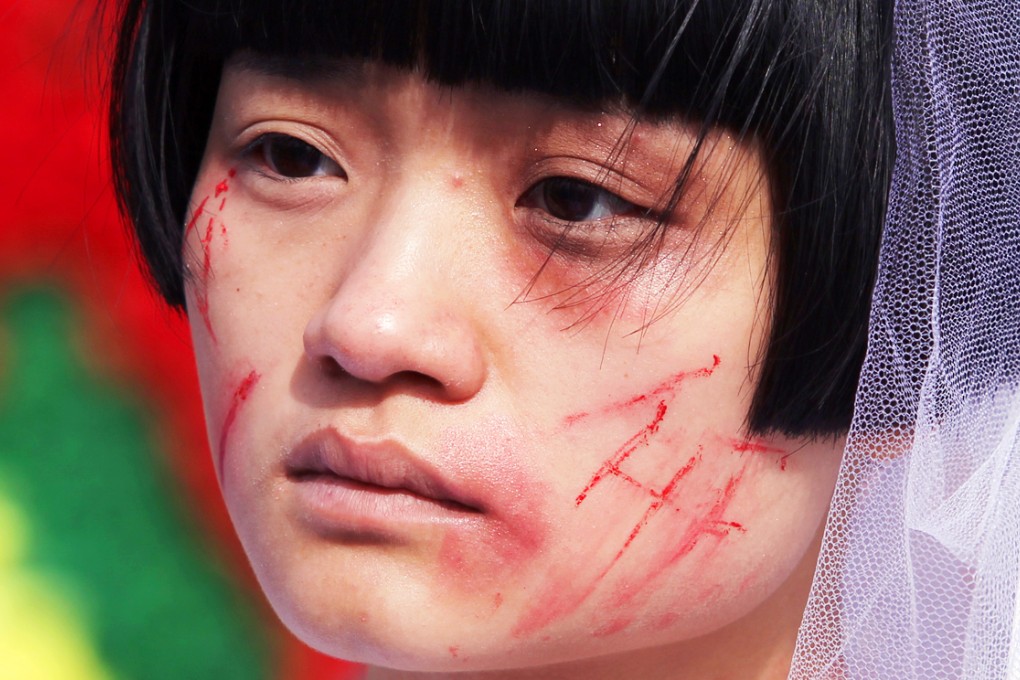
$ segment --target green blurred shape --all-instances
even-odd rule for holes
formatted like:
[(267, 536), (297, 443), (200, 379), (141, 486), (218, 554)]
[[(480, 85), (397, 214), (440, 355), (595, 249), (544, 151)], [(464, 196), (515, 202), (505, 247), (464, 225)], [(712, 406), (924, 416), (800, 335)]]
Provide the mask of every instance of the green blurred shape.
[(73, 349), (71, 312), (67, 297), (52, 289), (34, 288), (9, 295), (0, 315), (0, 331), (6, 335), (0, 349), (0, 481), (30, 516), (34, 530), (27, 562), (32, 568), (56, 577), (81, 605), (102, 659), (121, 680), (219, 680), (264, 678), (270, 676), (269, 641), (254, 612), (204, 550), (197, 518), (185, 516), (180, 491), (153, 443), (151, 415), (121, 386), (114, 386), (90, 374)]

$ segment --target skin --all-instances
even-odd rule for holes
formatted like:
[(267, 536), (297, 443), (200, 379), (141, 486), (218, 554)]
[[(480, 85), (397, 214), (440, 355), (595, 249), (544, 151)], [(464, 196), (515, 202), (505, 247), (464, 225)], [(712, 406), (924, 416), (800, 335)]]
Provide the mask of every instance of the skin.
[[(712, 137), (658, 247), (636, 266), (619, 266), (622, 256), (657, 224), (643, 209), (661, 209), (693, 144), (691, 128), (679, 121), (634, 126), (620, 113), (578, 111), (552, 99), (475, 87), (442, 88), (411, 74), (376, 65), (341, 65), (329, 76), (286, 77), (231, 63), (225, 69), (209, 141), (190, 204), (188, 305), (209, 429), (226, 503), (258, 577), (278, 615), (302, 640), (327, 653), (368, 664), (370, 678), (457, 677), (512, 678), (785, 678), (839, 461), (841, 442), (749, 437), (743, 427), (768, 326), (770, 221), (767, 183), (757, 148), (720, 132)], [(463, 504), (453, 509), (426, 498), (413, 518), (390, 509), (379, 487), (359, 490), (368, 510), (322, 512), (288, 470), (287, 460), (326, 430), (375, 461), (393, 453), (454, 489)], [(597, 192), (562, 241), (564, 212), (543, 190), (555, 176), (596, 185), (627, 203)], [(277, 135), (300, 139), (323, 155), (298, 156)]]

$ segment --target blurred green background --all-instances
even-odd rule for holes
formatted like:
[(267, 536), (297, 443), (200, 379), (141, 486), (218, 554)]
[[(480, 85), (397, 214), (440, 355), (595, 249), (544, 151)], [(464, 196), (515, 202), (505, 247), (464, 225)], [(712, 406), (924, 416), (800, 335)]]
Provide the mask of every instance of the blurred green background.
[(116, 211), (108, 177), (101, 93), (107, 28), (91, 14), (92, 7), (74, 0), (7, 0), (0, 8), (0, 127), (5, 132), (0, 167), (0, 454), (0, 680), (338, 679), (355, 677), (357, 668), (312, 653), (281, 628), (264, 603), (232, 532), (218, 492), (207, 449), (186, 323), (155, 300), (136, 268), (126, 230)]

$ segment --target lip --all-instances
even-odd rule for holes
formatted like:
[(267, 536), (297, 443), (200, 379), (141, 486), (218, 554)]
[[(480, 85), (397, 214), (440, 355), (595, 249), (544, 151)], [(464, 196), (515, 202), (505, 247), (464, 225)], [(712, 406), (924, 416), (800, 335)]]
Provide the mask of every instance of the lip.
[(482, 504), (465, 489), (393, 439), (359, 440), (344, 436), (334, 429), (323, 429), (309, 435), (288, 452), (284, 460), (284, 474), (292, 490), (292, 499), (298, 520), (317, 533), (340, 538), (388, 534), (402, 526), (458, 523), (478, 519), (484, 512)]

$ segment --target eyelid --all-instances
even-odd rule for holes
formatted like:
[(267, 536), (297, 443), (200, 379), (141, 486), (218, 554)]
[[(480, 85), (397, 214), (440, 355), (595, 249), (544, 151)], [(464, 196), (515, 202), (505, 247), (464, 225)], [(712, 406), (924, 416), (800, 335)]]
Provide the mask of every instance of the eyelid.
[(551, 216), (553, 220), (574, 225), (591, 224), (602, 224), (608, 220), (615, 219), (631, 218), (646, 219), (654, 216), (654, 210), (638, 204), (605, 187), (587, 180), (574, 177), (559, 175), (540, 179), (529, 187), (517, 200), (517, 207), (533, 209), (540, 209), (548, 213), (548, 208), (537, 208), (533, 203), (537, 200), (542, 201), (544, 196), (535, 196), (542, 184), (559, 180), (566, 180), (581, 186), (601, 192), (610, 200), (617, 201), (629, 207), (628, 214), (623, 214), (586, 220), (565, 220)]
[[(293, 120), (281, 119), (283, 120), (261, 121), (249, 125), (235, 135), (233, 156), (240, 160), (247, 160), (252, 152), (269, 137), (274, 136), (294, 138), (310, 146), (341, 168), (346, 175), (351, 165), (340, 146), (332, 136), (320, 127)], [(295, 178), (281, 177), (275, 179), (290, 180)]]
[(663, 189), (650, 186), (636, 177), (604, 163), (600, 163), (584, 157), (564, 156), (556, 156), (543, 159), (535, 164), (522, 179), (522, 186), (519, 195), (524, 195), (543, 180), (561, 177), (586, 183), (605, 191), (633, 205), (647, 214), (647, 217), (661, 221), (667, 221), (670, 217), (663, 212), (673, 191), (672, 183)]

